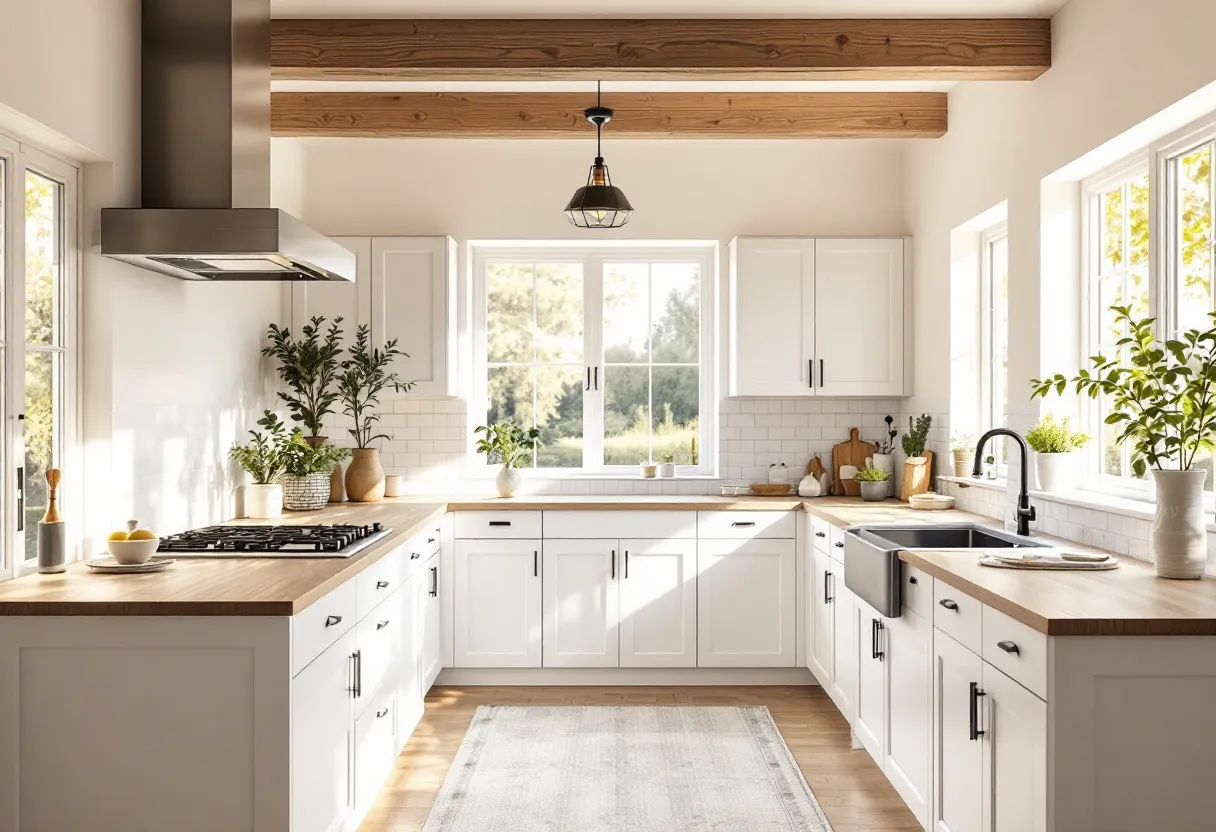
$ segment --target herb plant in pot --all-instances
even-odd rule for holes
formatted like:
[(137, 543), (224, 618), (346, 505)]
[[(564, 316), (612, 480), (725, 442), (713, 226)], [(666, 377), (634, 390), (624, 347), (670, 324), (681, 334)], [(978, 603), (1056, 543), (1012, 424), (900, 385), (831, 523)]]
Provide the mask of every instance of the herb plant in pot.
[(661, 453), (660, 457), (661, 461), (657, 471), (659, 478), (674, 478), (676, 474), (675, 456), (674, 452), (670, 452)]
[(406, 392), (414, 386), (414, 382), (402, 381), (389, 367), (395, 358), (409, 356), (397, 348), (397, 339), (389, 340), (381, 349), (370, 346), (369, 326), (363, 324), (357, 328), (355, 339), (342, 363), (338, 377), (338, 389), (344, 413), (353, 419), (355, 426), (348, 431), (357, 443), (344, 478), (348, 499), (360, 502), (378, 501), (384, 497), (385, 477), (378, 450), (370, 446), (372, 442), (389, 436), (374, 432), (381, 415), (377, 412), (380, 396), (387, 388), (397, 392)]
[(286, 461), (283, 451), (287, 438), (283, 424), (273, 412), (267, 410), (257, 424), (267, 431), (250, 430), (251, 440), (245, 444), (234, 444), (229, 451), (230, 458), (250, 475), (253, 482), (244, 486), (244, 505), (246, 518), (265, 519), (281, 516), (283, 508), (283, 487), (280, 481), (285, 471)]
[(301, 431), (296, 430), (284, 444), (281, 452), (285, 462), (285, 474), (283, 484), (283, 505), (289, 511), (310, 511), (322, 509), (330, 499), (330, 477), (336, 465), (349, 455), (348, 449), (326, 444), (311, 444)]
[(855, 479), (860, 485), (861, 497), (866, 501), (875, 502), (884, 500), (888, 495), (888, 482), (891, 476), (889, 472), (873, 467), (867, 467), (857, 472)]
[(504, 498), (512, 497), (519, 490), (522, 478), (517, 468), (530, 463), (540, 436), (539, 430), (534, 427), (525, 431), (508, 419), (491, 424), (477, 427), (473, 433), (480, 436), (476, 443), (476, 452), (486, 455), (488, 464), (501, 463), (502, 467), (496, 478), (496, 485), (499, 495)]
[(970, 477), (974, 461), (975, 444), (974, 439), (970, 434), (956, 433), (951, 440), (951, 449), (954, 473), (955, 477)]
[(926, 454), (926, 447), (928, 435), (933, 419), (928, 413), (915, 417), (909, 416), (909, 429), (902, 438), (902, 447), (905, 453), (905, 471), (901, 499), (907, 500), (910, 496), (928, 491), (930, 483), (930, 461)]
[(1207, 472), (1196, 466), (1201, 455), (1210, 452), (1216, 444), (1216, 313), (1212, 313), (1213, 327), (1205, 331), (1190, 329), (1178, 338), (1161, 341), (1154, 336), (1155, 318), (1133, 320), (1129, 306), (1111, 306), (1115, 324), (1127, 334), (1116, 343), (1126, 357), (1092, 356), (1091, 365), (1071, 379), (1059, 374), (1031, 381), (1034, 397), (1063, 392), (1071, 385), (1078, 394), (1103, 397), (1111, 409), (1105, 423), (1121, 427), (1116, 443), (1130, 446), (1132, 473), (1141, 478), (1151, 469), (1156, 486), (1156, 508), (1152, 539), (1157, 575), (1168, 578), (1199, 579), (1205, 571), (1207, 552), (1203, 492)]
[(1080, 453), (1076, 453), (1091, 439), (1086, 433), (1072, 430), (1068, 416), (1058, 422), (1050, 412), (1036, 424), (1025, 436), (1027, 443), (1036, 454), (1035, 465), (1039, 488), (1044, 491), (1055, 492), (1075, 490), (1078, 482)]

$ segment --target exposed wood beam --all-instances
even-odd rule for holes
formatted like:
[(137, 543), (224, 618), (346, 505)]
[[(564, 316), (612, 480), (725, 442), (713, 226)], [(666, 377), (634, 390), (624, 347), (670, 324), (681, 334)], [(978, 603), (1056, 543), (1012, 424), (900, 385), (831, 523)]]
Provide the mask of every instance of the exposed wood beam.
[(1051, 67), (1050, 21), (1045, 19), (596, 19), (431, 19), (409, 20), (274, 19), (271, 57), (274, 79), (415, 80), (568, 80), (715, 79), (744, 80), (805, 79), (828, 80), (1031, 80)]
[[(914, 92), (902, 93), (615, 93), (604, 96), (603, 104), (616, 109), (616, 115), (603, 131), (611, 139), (632, 138), (937, 138), (947, 130), (947, 97), (944, 93)], [(595, 101), (593, 95), (573, 93), (278, 93), (272, 94), (272, 127), (274, 136), (469, 138), (591, 138), (594, 129), (584, 119), (583, 110)]]

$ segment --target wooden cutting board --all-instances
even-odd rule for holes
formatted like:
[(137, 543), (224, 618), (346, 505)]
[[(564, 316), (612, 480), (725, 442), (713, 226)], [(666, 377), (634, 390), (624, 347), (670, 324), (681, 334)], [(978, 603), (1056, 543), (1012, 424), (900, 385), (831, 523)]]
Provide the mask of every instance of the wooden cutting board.
[(842, 465), (851, 465), (860, 470), (865, 468), (865, 460), (875, 454), (876, 446), (872, 443), (864, 442), (859, 439), (859, 429), (855, 427), (850, 429), (850, 440), (833, 447), (832, 454), (832, 463), (834, 476), (833, 487), (833, 494), (839, 496), (860, 496), (860, 484), (854, 480), (842, 481), (840, 474)]

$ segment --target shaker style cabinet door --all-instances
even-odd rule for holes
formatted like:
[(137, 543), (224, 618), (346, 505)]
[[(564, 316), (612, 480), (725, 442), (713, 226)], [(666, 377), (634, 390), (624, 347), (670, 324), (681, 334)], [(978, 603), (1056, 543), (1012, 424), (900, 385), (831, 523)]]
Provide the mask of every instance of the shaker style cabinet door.
[[(844, 717), (852, 725), (856, 717), (856, 696), (858, 680), (858, 658), (857, 645), (859, 637), (857, 625), (855, 594), (846, 587), (842, 563), (832, 560), (833, 671), (828, 693)], [(868, 642), (868, 632), (863, 637)]]
[(987, 704), (984, 725), (986, 746), (984, 782), (983, 832), (1045, 832), (1047, 827), (1046, 766), (1047, 719), (1045, 702), (986, 662), (983, 668), (983, 687)]
[(396, 744), (398, 753), (402, 749), (423, 715), (423, 693), (419, 676), (422, 663), (420, 646), (422, 629), (421, 614), (418, 604), (418, 586), (425, 582), (425, 574), (416, 571), (396, 594), (398, 601), (398, 615), (402, 623), (401, 652), (398, 663), (397, 688), (397, 731)]
[(666, 540), (619, 540), (617, 575), (620, 591), (620, 667), (697, 667), (697, 541), (693, 539), (670, 539)]
[(977, 693), (983, 688), (983, 662), (979, 657), (940, 630), (934, 632), (933, 672), (934, 780), (933, 822), (930, 832), (982, 832), (984, 748), (982, 731), (983, 704)]
[(808, 667), (817, 678), (825, 691), (830, 690), (833, 674), (834, 620), (833, 592), (835, 587), (840, 586), (844, 583), (833, 571), (834, 563), (826, 552), (814, 547), (810, 555), (811, 571), (810, 597), (812, 629), (807, 651)]
[(352, 657), (356, 650), (356, 633), (352, 630), (329, 647), (292, 680), (291, 725), (291, 832), (333, 832), (342, 828), (353, 806), (352, 783), (354, 751), (354, 717), (352, 707)]
[(291, 314), (290, 327), (294, 337), (299, 338), (303, 327), (314, 317), (326, 317), (325, 330), (340, 316), (343, 320), (339, 325), (343, 332), (343, 345), (349, 345), (353, 340), (357, 326), (371, 323), (371, 294), (372, 237), (335, 237), (331, 239), (354, 253), (357, 261), (355, 282), (337, 281), (302, 281), (291, 285)]
[(888, 641), (886, 633), (886, 619), (859, 597), (856, 601), (856, 616), (858, 683), (855, 699), (856, 707), (854, 735), (881, 769), (886, 755), (886, 714)]
[(435, 552), (417, 573), (417, 598), (419, 629), (419, 666), (418, 675), (421, 694), (425, 696), (433, 684), (441, 669), (443, 644), (441, 584), (444, 579), (441, 568), (441, 556)]
[[(456, 566), (454, 599), (455, 627), (455, 663), (457, 667), (497, 668), (510, 667), (540, 667), (542, 658), (542, 614), (541, 541), (526, 539), (487, 540), (465, 539), (456, 541)], [(425, 582), (426, 573), (418, 573)]]
[(889, 780), (923, 826), (929, 829), (929, 805), (932, 750), (932, 654), (933, 636), (931, 623), (905, 607), (901, 616), (887, 621), (885, 658), (888, 670), (887, 727), (887, 755), (883, 768)]
[(796, 622), (795, 541), (790, 539), (712, 540), (698, 540), (698, 667), (793, 667), (795, 660)]
[(543, 667), (617, 667), (619, 663), (618, 621), (619, 617), (618, 574), (620, 553), (615, 540), (544, 540), (543, 549)]

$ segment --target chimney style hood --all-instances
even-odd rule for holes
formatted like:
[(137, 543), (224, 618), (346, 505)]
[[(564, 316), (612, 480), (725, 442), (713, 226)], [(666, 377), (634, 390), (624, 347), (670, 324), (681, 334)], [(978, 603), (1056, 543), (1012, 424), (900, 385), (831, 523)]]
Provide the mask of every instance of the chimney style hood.
[(101, 254), (181, 279), (204, 280), (355, 280), (355, 254), (284, 212), (270, 207), (270, 0), (142, 0), (142, 209), (107, 208), (101, 214)]

